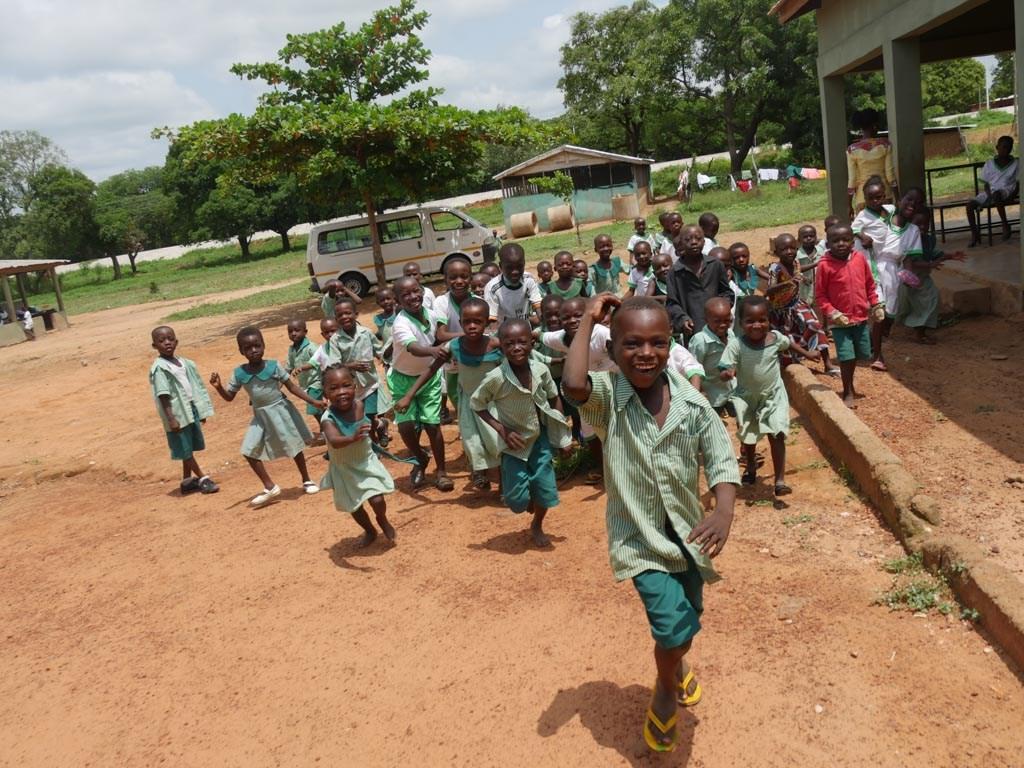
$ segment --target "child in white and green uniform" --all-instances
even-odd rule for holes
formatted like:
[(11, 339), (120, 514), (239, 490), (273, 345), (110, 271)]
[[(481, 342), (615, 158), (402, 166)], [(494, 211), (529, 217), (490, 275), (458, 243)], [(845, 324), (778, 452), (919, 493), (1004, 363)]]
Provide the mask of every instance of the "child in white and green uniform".
[(182, 479), (180, 489), (182, 495), (197, 491), (208, 494), (220, 490), (211, 478), (203, 473), (194, 457), (194, 452), (206, 449), (201, 424), (213, 414), (213, 406), (194, 362), (174, 355), (178, 343), (173, 329), (168, 326), (154, 328), (151, 334), (153, 347), (160, 355), (150, 368), (149, 379), (154, 399), (166, 433), (172, 460), (182, 462)]
[[(319, 400), (323, 397), (322, 378), (322, 372), (330, 363), (328, 355), (328, 345), (331, 338), (337, 330), (337, 322), (332, 318), (322, 318), (319, 324), (321, 335), (324, 341), (321, 345), (317, 346), (306, 362), (291, 367), (290, 374), (307, 393), (315, 399)], [(314, 417), (315, 421), (314, 437), (313, 444), (320, 445), (323, 440), (322, 435), (319, 431), (320, 421), (323, 412), (320, 407), (306, 404), (306, 413)], [(289, 350), (289, 359), (292, 351)]]
[(346, 366), (355, 378), (358, 398), (362, 401), (365, 414), (373, 424), (373, 437), (378, 440), (383, 426), (379, 416), (392, 409), (388, 391), (380, 386), (380, 379), (374, 361), (375, 343), (370, 331), (358, 323), (358, 306), (351, 298), (343, 297), (337, 300), (335, 310), (337, 329), (328, 343), (328, 357), (331, 363), (339, 363)]

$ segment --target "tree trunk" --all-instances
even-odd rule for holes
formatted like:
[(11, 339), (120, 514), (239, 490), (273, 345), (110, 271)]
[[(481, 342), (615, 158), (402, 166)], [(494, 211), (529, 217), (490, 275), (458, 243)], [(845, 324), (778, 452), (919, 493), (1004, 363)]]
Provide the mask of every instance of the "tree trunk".
[(249, 245), (251, 236), (239, 234), (237, 237), (240, 246), (243, 259), (250, 259), (250, 250)]
[(127, 254), (130, 262), (131, 271), (133, 275), (137, 274), (136, 260), (139, 250), (129, 250)]
[(110, 256), (112, 261), (114, 273), (114, 279), (119, 281), (122, 277), (122, 272), (120, 264), (117, 255)]
[(278, 232), (281, 238), (283, 252), (287, 252), (290, 251), (290, 242), (287, 229)]
[(373, 198), (368, 190), (363, 190), (363, 199), (366, 209), (371, 238), (374, 266), (378, 289), (382, 288), (387, 285), (386, 271), (382, 253), (381, 243), (377, 226), (376, 213)]

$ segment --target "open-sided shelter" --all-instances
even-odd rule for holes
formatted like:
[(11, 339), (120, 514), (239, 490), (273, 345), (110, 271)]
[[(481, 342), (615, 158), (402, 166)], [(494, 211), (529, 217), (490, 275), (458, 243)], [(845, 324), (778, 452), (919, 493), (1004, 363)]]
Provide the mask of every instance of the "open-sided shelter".
[(22, 259), (20, 260), (0, 260), (0, 286), (8, 321), (0, 326), (0, 346), (5, 346), (23, 341), (27, 338), (20, 323), (16, 319), (16, 308), (11, 289), (9, 278), (14, 276), (22, 303), (28, 308), (29, 303), (24, 283), (24, 275), (35, 272), (45, 272), (49, 274), (53, 285), (59, 310), (44, 312), (43, 320), (45, 329), (67, 327), (67, 317), (56, 267), (68, 263), (67, 261), (46, 261)]
[(561, 205), (563, 201), (554, 195), (540, 190), (530, 180), (537, 177), (552, 176), (560, 170), (572, 178), (575, 189), (572, 202), (576, 218), (580, 222), (600, 221), (614, 218), (613, 199), (633, 197), (637, 205), (618, 206), (623, 210), (639, 211), (643, 204), (652, 200), (650, 169), (653, 160), (565, 144), (557, 147), (499, 173), (493, 178), (501, 183), (503, 212), (507, 232), (510, 227), (511, 215), (532, 211), (536, 214), (540, 230), (549, 228), (547, 208)]
[[(815, 12), (818, 40), (817, 72), (819, 80), (830, 207), (837, 215), (845, 215), (846, 199), (845, 155), (849, 134), (844, 99), (844, 76), (851, 73), (882, 70), (885, 76), (887, 125), (894, 147), (897, 176), (900, 188), (925, 187), (925, 164), (921, 78), (921, 63), (1015, 51), (1016, 84), (1024, 83), (1024, 3), (1015, 0), (779, 0), (771, 10), (783, 23), (809, 12)], [(994, 303), (1010, 311), (1022, 309), (1022, 275), (1024, 271), (1024, 240), (1015, 251), (1014, 265), (992, 264), (980, 266), (982, 271), (992, 268), (1003, 279), (992, 282)]]

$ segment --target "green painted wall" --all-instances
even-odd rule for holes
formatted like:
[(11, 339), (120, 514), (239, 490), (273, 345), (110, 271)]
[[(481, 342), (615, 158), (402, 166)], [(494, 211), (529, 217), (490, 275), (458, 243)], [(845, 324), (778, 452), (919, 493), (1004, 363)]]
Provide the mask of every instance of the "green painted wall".
[[(578, 221), (582, 223), (612, 219), (612, 198), (617, 196), (636, 193), (636, 185), (631, 183), (575, 191), (573, 199), (573, 207)], [(536, 214), (540, 230), (545, 231), (550, 228), (546, 209), (563, 204), (561, 199), (549, 193), (506, 198), (502, 202), (506, 231), (510, 231), (510, 219), (512, 215), (533, 210)]]

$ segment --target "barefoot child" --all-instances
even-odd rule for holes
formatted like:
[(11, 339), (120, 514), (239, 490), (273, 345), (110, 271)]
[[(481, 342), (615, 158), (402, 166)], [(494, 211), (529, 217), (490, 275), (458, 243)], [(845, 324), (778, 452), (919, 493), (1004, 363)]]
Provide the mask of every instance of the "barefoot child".
[(935, 340), (927, 334), (927, 329), (938, 328), (939, 304), (939, 292), (931, 276), (932, 271), (940, 268), (944, 261), (966, 259), (962, 250), (947, 256), (937, 248), (935, 236), (930, 232), (931, 214), (927, 206), (922, 206), (913, 216), (913, 223), (919, 228), (922, 238), (922, 253), (918, 256), (910, 255), (904, 264), (910, 275), (900, 272), (898, 321), (915, 332), (914, 340), (922, 344), (935, 344)]
[[(461, 258), (451, 258), (445, 266), (443, 273), (447, 291), (435, 299), (433, 311), (438, 323), (437, 330), (437, 342), (445, 342), (461, 334), (460, 313), (461, 304), (471, 296), (470, 288), (472, 273), (469, 261)], [(454, 408), (458, 408), (458, 367), (455, 361), (449, 361), (444, 367), (444, 385), (442, 390), (441, 423), (446, 425), (453, 423), (448, 406), (449, 400)]]
[(373, 510), (377, 522), (388, 541), (394, 543), (397, 533), (386, 517), (386, 503), (384, 495), (395, 491), (394, 481), (373, 450), (370, 437), (371, 425), (363, 409), (363, 401), (358, 398), (356, 379), (345, 366), (333, 365), (323, 372), (325, 392), (329, 405), (322, 418), (322, 430), (328, 445), (329, 467), (320, 484), (320, 489), (332, 489), (335, 507), (340, 511), (349, 513), (365, 532), (360, 542), (360, 547), (366, 547), (376, 539), (377, 532), (370, 520), (363, 505), (367, 502)]
[[(610, 558), (615, 580), (632, 579), (645, 608), (653, 637), (657, 679), (643, 729), (644, 740), (654, 752), (671, 752), (678, 744), (677, 707), (695, 705), (703, 694), (685, 657), (700, 626), (704, 584), (719, 580), (710, 562), (722, 549), (729, 534), (739, 473), (731, 442), (720, 419), (703, 396), (686, 386), (681, 376), (667, 366), (672, 329), (665, 307), (645, 297), (625, 300), (611, 319), (611, 354), (620, 372), (588, 372), (589, 349), (585, 339), (619, 300), (605, 295), (592, 299), (569, 352), (563, 372), (563, 389), (605, 441), (606, 519)], [(707, 515), (701, 504), (698, 484), (700, 463), (715, 501), (715, 511)]]
[[(337, 322), (332, 318), (324, 318), (319, 323), (321, 335), (324, 341), (321, 345), (317, 346), (308, 361), (293, 368), (290, 373), (299, 385), (303, 389), (312, 397), (317, 400), (321, 400), (323, 395), (322, 382), (322, 371), (330, 364), (328, 352), (330, 339), (337, 330)], [(313, 416), (316, 421), (313, 434), (314, 438), (310, 445), (323, 445), (323, 437), (319, 430), (320, 422), (323, 412), (321, 408), (306, 404), (306, 414)]]
[[(458, 412), (459, 431), (464, 451), (471, 469), (471, 487), (475, 490), (489, 490), (488, 470), (499, 466), (500, 449), (494, 432), (482, 423), (479, 418), (467, 404), (485, 376), (500, 365), (502, 358), (498, 338), (486, 335), (489, 317), (489, 309), (485, 301), (475, 297), (468, 297), (461, 305), (461, 335), (451, 339), (445, 345), (453, 361), (459, 365), (458, 398), (463, 405)], [(424, 371), (395, 406), (396, 413), (405, 413), (421, 388), (428, 383), (444, 363), (439, 359), (433, 362), (428, 370)]]
[(626, 272), (619, 257), (613, 255), (613, 240), (608, 234), (601, 234), (594, 238), (594, 249), (598, 256), (598, 260), (589, 267), (589, 288), (592, 295), (608, 292), (617, 296), (621, 293), (620, 276)]
[(753, 485), (756, 481), (756, 445), (760, 438), (767, 436), (770, 446), (774, 471), (774, 494), (776, 498), (793, 492), (785, 482), (785, 440), (789, 430), (789, 401), (781, 376), (779, 354), (791, 348), (807, 359), (817, 360), (821, 355), (815, 350), (807, 350), (780, 332), (771, 330), (769, 319), (769, 303), (765, 297), (754, 296), (743, 299), (740, 306), (741, 335), (728, 343), (718, 364), (722, 381), (737, 380), (732, 400), (736, 412), (737, 434), (741, 443), (745, 460), (744, 485)]
[(732, 310), (728, 301), (720, 297), (707, 300), (705, 307), (706, 325), (689, 340), (689, 350), (707, 373), (702, 390), (712, 407), (720, 412), (726, 408), (733, 410), (730, 403), (735, 384), (734, 380), (722, 381), (718, 374), (719, 370), (718, 365), (727, 346), (735, 337), (733, 330)]
[(844, 404), (855, 408), (854, 374), (857, 360), (870, 360), (872, 353), (868, 322), (872, 317), (879, 322), (884, 318), (884, 306), (879, 303), (872, 271), (864, 255), (854, 248), (854, 233), (851, 227), (844, 225), (835, 225), (826, 233), (828, 248), (818, 267), (815, 293), (822, 312), (829, 323), (841, 372)]
[(385, 425), (380, 416), (392, 409), (388, 391), (381, 387), (380, 379), (374, 360), (374, 341), (370, 331), (358, 323), (358, 305), (348, 297), (338, 299), (335, 309), (337, 329), (328, 342), (327, 358), (332, 364), (339, 363), (347, 367), (356, 381), (358, 399), (362, 402), (364, 414), (372, 422), (372, 438), (379, 442)]
[[(395, 282), (395, 289), (401, 310), (393, 325), (394, 358), (388, 381), (392, 396), (398, 400), (402, 399), (423, 372), (430, 369), (435, 361), (445, 362), (449, 357), (448, 352), (436, 344), (437, 318), (423, 306), (423, 290), (413, 277), (404, 277)], [(440, 426), (441, 376), (439, 370), (410, 400), (410, 406), (402, 413), (396, 414), (399, 433), (412, 458), (418, 462), (409, 476), (415, 490), (426, 483), (425, 472), (431, 456), (419, 444), (419, 426), (426, 432), (436, 465), (435, 487), (444, 492), (453, 491), (454, 485), (446, 473), (445, 447)]]
[(548, 547), (551, 542), (543, 530), (543, 522), (548, 510), (559, 504), (554, 468), (554, 448), (566, 449), (571, 441), (564, 417), (558, 409), (558, 393), (547, 366), (530, 358), (533, 342), (531, 325), (527, 320), (507, 320), (498, 331), (504, 360), (500, 366), (486, 375), (470, 399), (470, 408), (500, 437), (502, 497), (513, 513), (530, 512), (533, 516), (530, 528), (533, 542), (538, 547)]
[(201, 426), (213, 413), (213, 406), (194, 362), (174, 355), (178, 344), (174, 330), (168, 326), (159, 326), (151, 332), (152, 345), (159, 355), (150, 368), (149, 379), (155, 403), (166, 433), (172, 461), (182, 461), (182, 480), (179, 488), (182, 495), (198, 491), (207, 494), (218, 492), (219, 488), (210, 477), (203, 473), (194, 456), (194, 452), (206, 449)]
[(253, 408), (253, 418), (243, 440), (241, 452), (263, 485), (264, 490), (249, 502), (255, 507), (263, 506), (281, 494), (281, 488), (272, 481), (263, 462), (285, 456), (293, 458), (302, 478), (303, 490), (309, 494), (319, 492), (319, 486), (310, 480), (303, 452), (304, 445), (312, 440), (312, 436), (294, 405), (280, 392), (282, 386), (295, 396), (311, 405), (321, 408), (326, 404), (311, 397), (291, 380), (276, 360), (265, 361), (263, 357), (265, 348), (262, 332), (254, 326), (245, 326), (236, 335), (239, 351), (246, 359), (246, 363), (234, 369), (226, 388), (222, 384), (219, 374), (214, 371), (209, 381), (226, 401), (231, 402), (241, 390), (245, 389)]
[[(287, 323), (287, 333), (291, 343), (288, 349), (285, 372), (296, 379), (297, 385), (316, 399), (321, 399), (322, 391), (310, 392), (311, 385), (317, 374), (308, 363), (316, 351), (317, 347), (307, 336), (308, 331), (306, 323), (302, 318), (294, 318)], [(317, 425), (313, 432), (313, 443), (319, 442), (320, 436), (318, 428), (320, 411), (310, 410), (313, 406), (307, 406), (307, 412), (317, 417)]]

